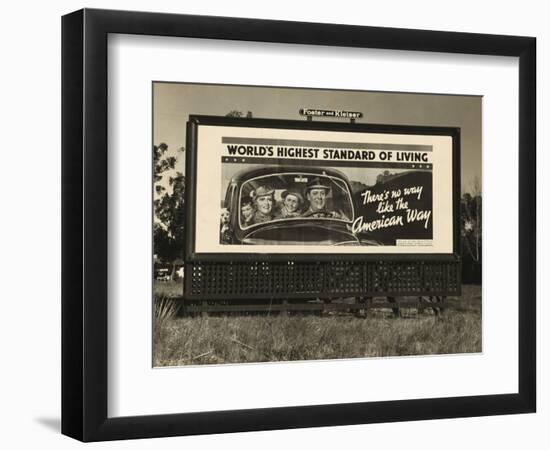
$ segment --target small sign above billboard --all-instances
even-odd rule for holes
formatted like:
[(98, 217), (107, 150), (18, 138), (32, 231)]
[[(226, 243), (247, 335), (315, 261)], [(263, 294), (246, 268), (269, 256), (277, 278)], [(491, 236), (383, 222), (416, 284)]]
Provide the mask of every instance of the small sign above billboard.
[(363, 114), (362, 112), (342, 110), (328, 110), (312, 108), (301, 108), (299, 111), (300, 115), (311, 117), (328, 117), (332, 118), (355, 119), (362, 118)]

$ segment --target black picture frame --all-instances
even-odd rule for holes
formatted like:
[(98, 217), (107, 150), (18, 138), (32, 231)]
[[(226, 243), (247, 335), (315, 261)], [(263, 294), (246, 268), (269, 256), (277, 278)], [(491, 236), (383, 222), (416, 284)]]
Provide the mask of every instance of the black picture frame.
[[(477, 34), (246, 19), (84, 9), (64, 16), (62, 20), (62, 433), (83, 441), (91, 441), (341, 425), (535, 412), (536, 407), (536, 155), (536, 38), (528, 37)], [(518, 144), (519, 218), (519, 290), (510, 294), (518, 297), (519, 367), (518, 392), (505, 394), (289, 407), (108, 418), (107, 412), (108, 389), (107, 326), (107, 271), (108, 265), (107, 214), (107, 37), (111, 33), (250, 41), (488, 55), (514, 56), (519, 58), (519, 140)]]
[(198, 129), (199, 125), (216, 126), (258, 128), (345, 132), (439, 136), (448, 136), (452, 138), (452, 188), (453, 194), (452, 215), (453, 233), (452, 231), (453, 248), (452, 253), (444, 254), (411, 254), (392, 254), (374, 253), (366, 254), (332, 253), (328, 254), (320, 253), (231, 253), (231, 261), (329, 261), (335, 258), (348, 261), (361, 260), (377, 261), (381, 260), (396, 261), (460, 261), (460, 231), (458, 226), (460, 211), (460, 129), (455, 127), (415, 126), (380, 124), (367, 124), (303, 121), (276, 119), (222, 117), (218, 116), (191, 115), (188, 122), (186, 150), (186, 212), (186, 261), (228, 261), (228, 255), (221, 253), (200, 253), (196, 251), (195, 240), (196, 185)]

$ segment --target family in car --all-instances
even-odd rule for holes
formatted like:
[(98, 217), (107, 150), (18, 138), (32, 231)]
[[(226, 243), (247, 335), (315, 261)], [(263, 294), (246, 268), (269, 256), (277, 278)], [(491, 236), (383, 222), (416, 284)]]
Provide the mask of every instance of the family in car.
[(245, 227), (255, 224), (263, 223), (279, 219), (303, 217), (322, 218), (335, 218), (340, 219), (344, 217), (341, 214), (328, 208), (327, 202), (331, 189), (327, 182), (320, 178), (316, 177), (309, 181), (306, 186), (303, 194), (295, 190), (286, 190), (281, 193), (281, 202), (276, 202), (275, 197), (275, 191), (270, 185), (261, 185), (250, 193), (250, 199), (244, 200), (241, 204), (241, 223)]

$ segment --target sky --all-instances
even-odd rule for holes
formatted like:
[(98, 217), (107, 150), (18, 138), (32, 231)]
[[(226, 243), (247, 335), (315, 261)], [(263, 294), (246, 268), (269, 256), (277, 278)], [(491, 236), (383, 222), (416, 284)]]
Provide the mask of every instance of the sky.
[[(299, 113), (300, 108), (335, 109), (363, 112), (363, 117), (355, 122), (363, 123), (461, 127), (461, 192), (471, 192), (481, 186), (482, 96), (473, 96), (361, 91), (353, 91), (220, 85), (155, 82), (153, 86), (153, 143), (157, 145), (163, 142), (168, 144), (168, 155), (179, 156), (176, 170), (184, 172), (184, 156), (176, 151), (185, 145), (186, 123), (190, 114), (217, 115), (223, 116), (232, 111), (252, 112), (254, 118), (305, 120)], [(314, 118), (315, 121), (347, 121), (343, 119), (326, 118)]]

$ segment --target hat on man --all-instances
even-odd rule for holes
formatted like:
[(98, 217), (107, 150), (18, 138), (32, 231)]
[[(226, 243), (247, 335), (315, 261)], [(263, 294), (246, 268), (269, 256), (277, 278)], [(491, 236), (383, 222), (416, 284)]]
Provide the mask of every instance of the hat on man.
[(313, 189), (324, 189), (328, 191), (332, 190), (331, 189), (329, 185), (325, 181), (318, 177), (315, 177), (308, 182), (306, 186), (305, 192), (307, 195), (307, 192)]
[(264, 185), (260, 186), (255, 190), (251, 191), (251, 196), (254, 200), (259, 197), (268, 196), (273, 196), (274, 194), (274, 189), (269, 186), (262, 186)]
[(283, 200), (284, 201), (288, 195), (290, 195), (294, 196), (299, 200), (300, 204), (304, 203), (304, 199), (302, 195), (299, 193), (298, 192), (285, 190), (285, 191), (282, 192), (281, 197)]

